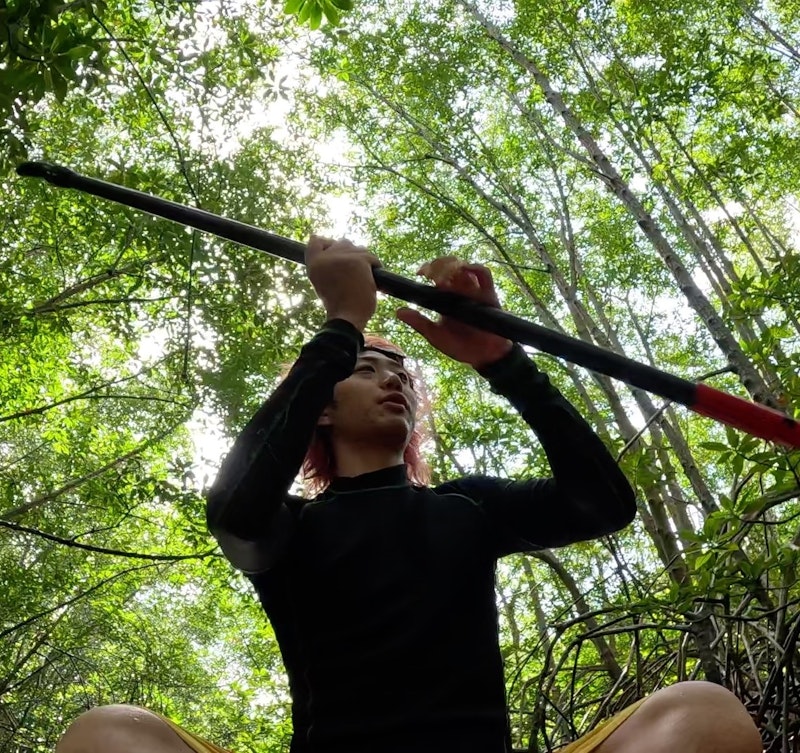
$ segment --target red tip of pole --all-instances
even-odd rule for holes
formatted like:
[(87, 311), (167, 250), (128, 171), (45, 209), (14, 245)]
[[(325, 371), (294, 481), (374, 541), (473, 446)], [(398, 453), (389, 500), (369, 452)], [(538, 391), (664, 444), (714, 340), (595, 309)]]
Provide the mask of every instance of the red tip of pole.
[(800, 423), (780, 412), (767, 407), (724, 392), (703, 384), (697, 384), (695, 402), (691, 407), (694, 411), (732, 426), (753, 435), (793, 448), (800, 448)]

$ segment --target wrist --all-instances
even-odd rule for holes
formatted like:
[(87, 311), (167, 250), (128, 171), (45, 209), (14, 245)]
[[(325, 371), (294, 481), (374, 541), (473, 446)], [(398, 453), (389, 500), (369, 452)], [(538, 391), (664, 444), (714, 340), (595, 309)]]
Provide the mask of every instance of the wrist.
[(510, 340), (505, 340), (501, 346), (488, 352), (483, 353), (478, 357), (470, 362), (470, 366), (479, 371), (490, 367), (506, 358), (512, 350), (514, 343)]
[(319, 333), (331, 333), (345, 337), (351, 340), (357, 344), (359, 350), (363, 349), (364, 343), (364, 336), (362, 332), (355, 327), (348, 321), (340, 319), (327, 319)]
[(327, 311), (327, 320), (341, 320), (347, 322), (357, 329), (358, 331), (362, 333), (371, 317), (356, 312), (338, 311)]

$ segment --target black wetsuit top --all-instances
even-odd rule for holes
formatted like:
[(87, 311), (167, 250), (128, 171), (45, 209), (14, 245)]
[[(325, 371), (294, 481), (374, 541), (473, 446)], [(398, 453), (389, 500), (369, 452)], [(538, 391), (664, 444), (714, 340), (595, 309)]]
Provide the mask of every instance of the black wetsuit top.
[(208, 523), (230, 561), (249, 576), (274, 627), (288, 673), (293, 702), (293, 753), (504, 753), (508, 748), (508, 727), (494, 585), (496, 559), (509, 553), (558, 546), (601, 536), (626, 526), (636, 514), (632, 490), (611, 456), (589, 426), (516, 345), (507, 357), (481, 372), (495, 391), (506, 396), (536, 433), (548, 457), (554, 478), (513, 481), (480, 476), (463, 477), (433, 488), (410, 486), (404, 465), (336, 481), (312, 502), (288, 494), (323, 408), (330, 402), (335, 384), (352, 373), (363, 338), (348, 322), (332, 321), (305, 346), (290, 373), (242, 432), (224, 463), (208, 499)]

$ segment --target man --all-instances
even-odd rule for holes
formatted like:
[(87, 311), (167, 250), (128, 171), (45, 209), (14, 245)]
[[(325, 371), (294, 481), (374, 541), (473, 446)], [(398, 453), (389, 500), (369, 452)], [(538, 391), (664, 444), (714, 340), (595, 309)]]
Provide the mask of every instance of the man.
[[(509, 399), (538, 437), (552, 467), (552, 478), (513, 481), (471, 475), (432, 488), (419, 484), (420, 466), (408, 453), (415, 445), (416, 394), (401, 353), (391, 345), (362, 337), (376, 306), (372, 267), (380, 263), (363, 248), (312, 236), (307, 249), (307, 273), (327, 313), (326, 325), (303, 349), (293, 369), (236, 440), (208, 497), (208, 524), (229, 560), (249, 577), (273, 625), (291, 682), (294, 732), (290, 753), (505, 753), (510, 750), (494, 591), (495, 560), (509, 553), (563, 545), (608, 534), (627, 525), (636, 514), (632, 490), (598, 437), (516, 344), (449, 319), (434, 322), (407, 307), (397, 315), (443, 353), (480, 371), (495, 391)], [(707, 683), (683, 683), (657, 693), (576, 744), (575, 751), (605, 753), (718, 751), (752, 753), (760, 750), (758, 734), (738, 700), (725, 690)], [(65, 735), (58, 753), (171, 753), (220, 750), (154, 714), (127, 706), (88, 711)], [(436, 285), (498, 306), (491, 276), (486, 268), (443, 258), (427, 270)], [(323, 492), (309, 501), (288, 494), (301, 465)], [(91, 747), (103, 734), (106, 745)]]

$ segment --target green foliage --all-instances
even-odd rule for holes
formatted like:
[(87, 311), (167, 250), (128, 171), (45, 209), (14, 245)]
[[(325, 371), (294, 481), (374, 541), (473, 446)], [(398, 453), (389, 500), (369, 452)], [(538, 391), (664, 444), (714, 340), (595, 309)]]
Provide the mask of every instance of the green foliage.
[[(506, 308), (555, 329), (741, 395), (760, 379), (765, 395), (794, 412), (800, 404), (796, 187), (798, 183), (798, 17), (796, 3), (617, 3), (576, 8), (521, 0), (497, 18), (500, 44), (466, 3), (290, 1), (281, 6), (165, 3), (7, 3), (0, 12), (0, 135), (0, 288), (0, 749), (45, 752), (80, 710), (106, 702), (130, 702), (152, 707), (231, 750), (285, 750), (290, 732), (287, 689), (274, 636), (244, 582), (231, 572), (205, 531), (202, 493), (224, 449), (323, 317), (302, 271), (258, 254), (107, 203), (8, 176), (23, 155), (46, 159), (302, 239), (322, 221), (324, 199), (344, 193), (353, 201), (350, 231), (367, 238), (390, 270), (412, 276), (423, 261), (450, 252), (490, 266)], [(799, 456), (548, 357), (535, 355), (538, 364), (590, 420), (636, 487), (640, 516), (631, 529), (605, 540), (500, 563), (498, 595), (514, 739), (519, 746), (563, 743), (647, 691), (679, 679), (705, 676), (726, 683), (758, 714), (767, 745), (790, 743), (795, 672), (775, 673), (776, 661), (796, 661)], [(435, 480), (473, 471), (509, 476), (548, 475), (547, 457), (510, 407), (464, 367), (441, 358), (393, 318), (394, 301), (382, 300), (371, 328), (399, 342), (418, 362), (432, 410), (424, 419)], [(667, 243), (662, 254), (587, 141), (588, 133)], [(708, 299), (714, 316), (703, 315), (671, 262), (681, 264)], [(732, 350), (719, 339), (719, 326), (731, 334), (749, 369), (726, 370)], [(317, 148), (335, 137), (349, 152), (329, 159)], [(559, 93), (585, 138), (550, 105)], [(297, 25), (324, 30), (298, 44)]]
[(353, 0), (286, 0), (283, 7), (283, 12), (288, 15), (293, 15), (301, 26), (307, 24), (312, 31), (319, 28), (324, 17), (328, 24), (336, 27), (340, 22), (343, 13), (353, 9)]
[[(0, 747), (5, 751), (51, 751), (67, 724), (83, 710), (102, 703), (123, 702), (149, 706), (234, 749), (247, 750), (266, 740), (278, 747), (288, 739), (287, 691), (276, 641), (247, 588), (221, 558), (206, 530), (203, 492), (226, 439), (239, 426), (311, 328), (287, 326), (287, 308), (310, 314), (310, 288), (300, 274), (257, 253), (199, 237), (176, 225), (40, 183), (7, 177), (3, 170), (0, 218), (4, 228), (0, 277), (5, 293), (0, 311), (0, 642)], [(324, 179), (315, 176), (305, 144), (281, 145), (267, 126), (238, 133), (238, 146), (218, 160), (211, 147), (251, 110), (247, 98), (270, 90), (268, 72), (290, 30), (278, 25), (266, 32), (266, 20), (258, 12), (213, 16), (207, 8), (77, 5), (72, 17), (64, 10), (15, 6), (3, 9), (51, 31), (90, 15), (105, 68), (77, 68), (78, 74), (97, 78), (90, 87), (78, 76), (66, 92), (32, 89), (31, 98), (14, 100), (24, 118), (2, 113), (6, 123), (31, 153), (97, 176), (258, 223), (284, 234), (305, 236), (316, 219)], [(4, 166), (15, 163), (21, 152), (3, 148)], [(14, 82), (23, 62), (0, 68)], [(197, 430), (220, 435), (209, 447)], [(207, 417), (224, 414), (228, 424)]]
[(0, 42), (0, 175), (25, 156), (28, 131), (28, 110), (48, 94), (52, 94), (59, 103), (63, 102), (70, 88), (79, 87), (89, 91), (96, 85), (98, 77), (107, 72), (109, 47), (95, 16), (95, 11), (102, 14), (106, 9), (106, 3), (62, 3), (51, 0), (19, 0), (3, 4), (0, 8), (0, 28), (4, 30)]

